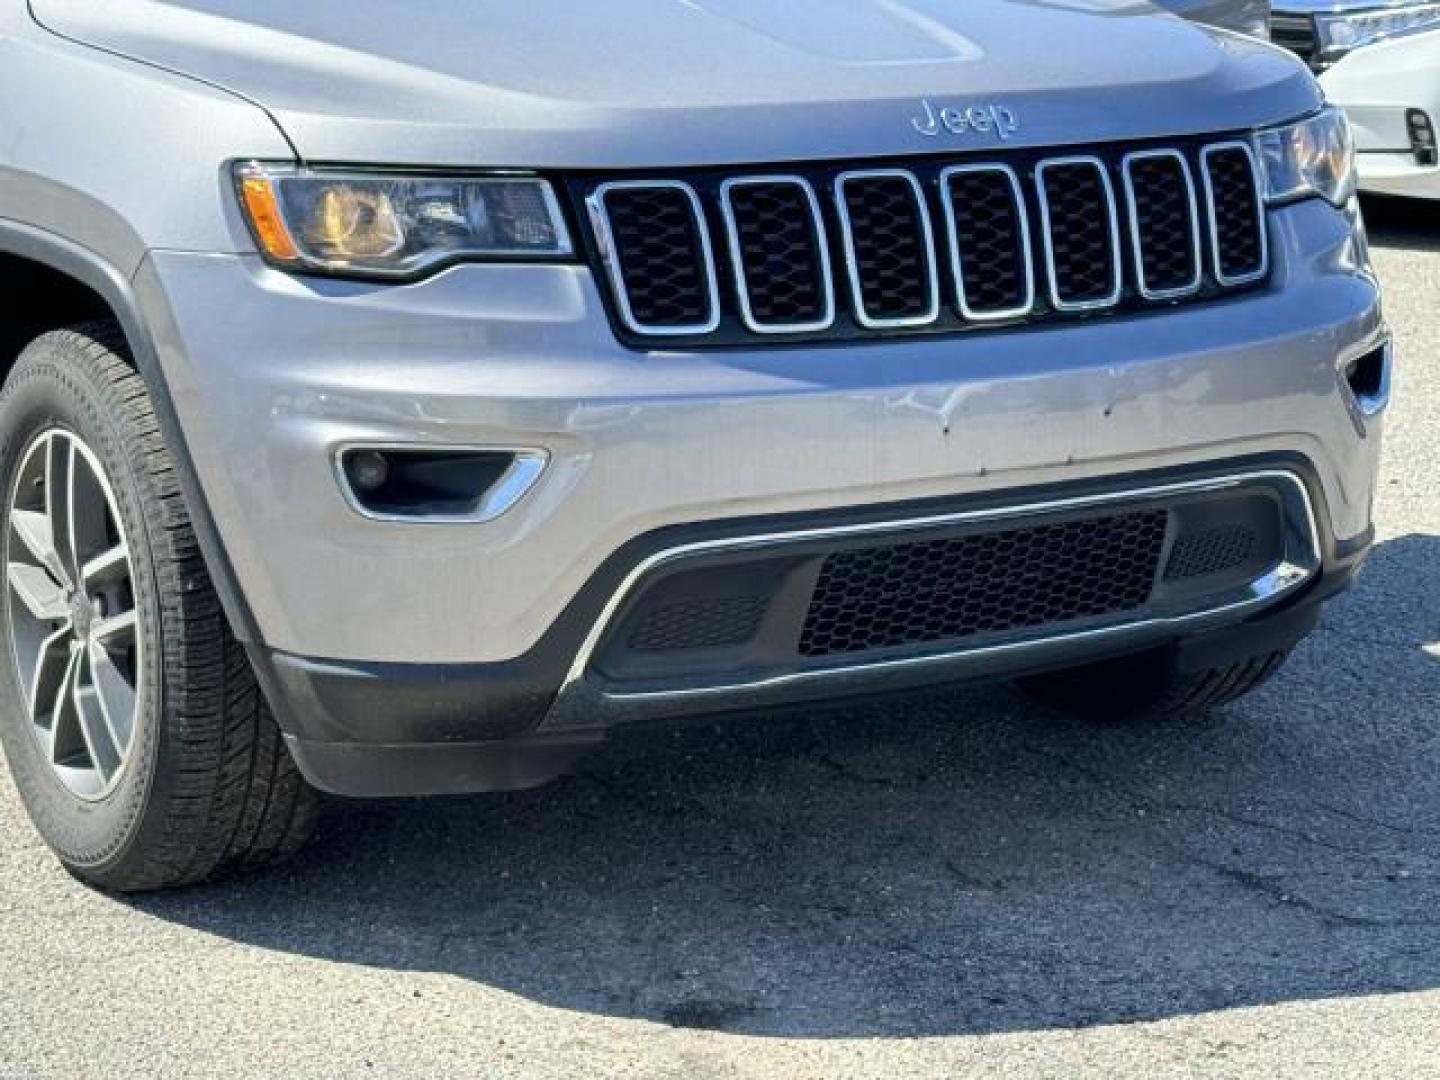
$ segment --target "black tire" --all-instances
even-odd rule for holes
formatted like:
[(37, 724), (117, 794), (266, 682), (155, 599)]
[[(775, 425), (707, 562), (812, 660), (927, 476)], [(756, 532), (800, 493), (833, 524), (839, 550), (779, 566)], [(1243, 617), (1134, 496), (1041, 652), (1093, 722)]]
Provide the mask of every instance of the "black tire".
[(46, 430), (59, 429), (81, 439), (103, 468), (130, 553), (134, 623), (145, 650), (138, 652), (133, 730), (127, 756), (104, 797), (83, 800), (63, 784), (35, 732), (17, 662), (10, 610), (14, 590), (6, 588), (0, 663), (0, 737), (24, 805), (42, 836), (72, 874), (104, 888), (137, 891), (195, 883), (284, 858), (303, 846), (315, 817), (318, 797), (297, 772), (241, 647), (234, 639), (207, 571), (145, 386), (130, 362), (122, 333), (110, 322), (46, 334), (25, 348), (0, 394), (0, 524), (11, 537), (11, 497), (27, 446)]
[(1117, 723), (1151, 720), (1179, 720), (1198, 717), (1254, 691), (1277, 672), (1289, 655), (1288, 650), (1265, 653), (1216, 668), (1185, 672), (1177, 669), (1175, 650), (1167, 648), (1026, 678), (1019, 683), (1024, 690), (1045, 705), (1087, 721)]

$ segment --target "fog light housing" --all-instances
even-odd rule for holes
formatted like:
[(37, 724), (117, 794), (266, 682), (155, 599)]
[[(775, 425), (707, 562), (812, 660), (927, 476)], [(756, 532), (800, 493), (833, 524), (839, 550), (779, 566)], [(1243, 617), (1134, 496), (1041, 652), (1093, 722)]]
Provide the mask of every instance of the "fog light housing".
[(384, 453), (376, 450), (357, 450), (347, 455), (344, 462), (345, 473), (357, 491), (367, 493), (374, 493), (380, 491), (389, 479), (389, 463)]
[(1422, 109), (1409, 109), (1406, 115), (1407, 126), (1412, 148), (1418, 164), (1425, 166), (1434, 166), (1440, 163), (1440, 155), (1437, 151), (1436, 133), (1432, 120)]
[(396, 445), (353, 445), (340, 448), (335, 455), (336, 473), (347, 501), (359, 514), (376, 520), (427, 523), (479, 523), (496, 519), (516, 505), (533, 486), (544, 469), (548, 457), (543, 451), (471, 447)]
[(1350, 361), (1343, 367), (1343, 375), (1348, 386), (1362, 415), (1369, 417), (1376, 415), (1384, 409), (1390, 398), (1393, 345), (1389, 340)]

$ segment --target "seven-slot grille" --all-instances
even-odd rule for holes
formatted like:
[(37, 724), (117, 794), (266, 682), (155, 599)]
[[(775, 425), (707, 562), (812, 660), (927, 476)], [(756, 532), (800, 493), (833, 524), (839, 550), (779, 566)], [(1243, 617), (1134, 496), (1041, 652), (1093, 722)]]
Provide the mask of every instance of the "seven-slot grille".
[(1255, 155), (1243, 140), (1223, 140), (1209, 144), (1049, 157), (1034, 153), (1005, 160), (851, 170), (810, 166), (786, 172), (699, 173), (679, 178), (592, 184), (577, 180), (575, 191), (588, 204), (596, 253), (604, 264), (621, 337), (641, 346), (651, 338), (682, 339), (687, 344), (741, 344), (760, 335), (805, 340), (844, 340), (902, 333), (959, 332), (994, 323), (1036, 322), (1220, 296), (1266, 279), (1269, 271), (1266, 224)]

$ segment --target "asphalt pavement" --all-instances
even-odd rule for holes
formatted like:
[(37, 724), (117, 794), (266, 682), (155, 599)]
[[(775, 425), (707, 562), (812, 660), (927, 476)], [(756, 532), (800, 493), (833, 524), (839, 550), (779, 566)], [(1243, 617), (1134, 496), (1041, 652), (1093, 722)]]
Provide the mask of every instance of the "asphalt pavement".
[(1390, 202), (1369, 208), (1401, 361), (1377, 511), (1381, 541), (1357, 589), (1327, 609), (1321, 630), (1268, 688), (1201, 725), (1095, 729), (1043, 712), (1003, 686), (963, 690), (897, 704), (626, 731), (577, 775), (540, 791), (508, 796), (342, 806), (299, 862), (275, 874), (127, 901), (87, 890), (58, 869), (31, 830), (7, 779), (0, 779), (0, 1077), (283, 1075), (289, 1077), (871, 1077), (929, 1076), (1440, 1077), (1440, 211)]

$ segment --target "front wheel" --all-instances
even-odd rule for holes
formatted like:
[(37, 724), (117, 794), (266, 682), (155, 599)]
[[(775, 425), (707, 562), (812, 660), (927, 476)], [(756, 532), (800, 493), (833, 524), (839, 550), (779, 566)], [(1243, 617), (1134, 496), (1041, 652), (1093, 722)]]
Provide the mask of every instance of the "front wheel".
[(258, 688), (241, 646), (234, 640), (205, 568), (144, 383), (131, 366), (118, 327), (100, 324), (45, 335), (24, 350), (0, 396), (0, 489), (3, 493), (3, 556), (7, 580), (0, 618), (4, 657), (0, 657), (0, 736), (23, 802), (43, 837), (70, 871), (100, 886), (129, 891), (192, 883), (291, 853), (303, 842), (313, 817), (315, 795), (299, 776)]

